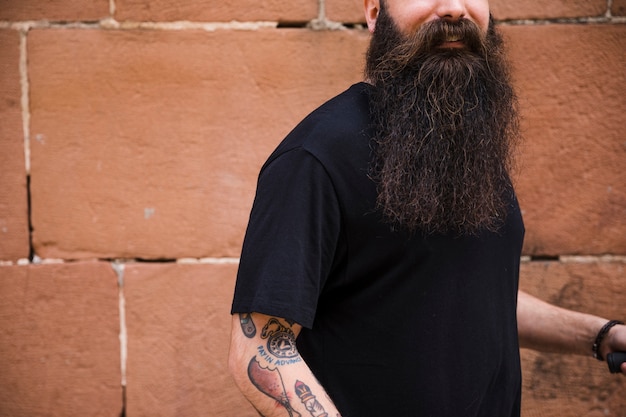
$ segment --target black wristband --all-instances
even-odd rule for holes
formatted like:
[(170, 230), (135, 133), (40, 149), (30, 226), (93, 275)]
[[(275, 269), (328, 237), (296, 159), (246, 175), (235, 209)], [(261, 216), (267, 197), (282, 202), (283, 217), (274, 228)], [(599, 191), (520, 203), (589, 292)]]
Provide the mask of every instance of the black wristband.
[(611, 328), (616, 325), (623, 325), (624, 322), (616, 320), (611, 320), (604, 325), (600, 330), (597, 335), (594, 343), (592, 347), (593, 357), (600, 361), (604, 361), (604, 359), (599, 351), (600, 346), (602, 341)]

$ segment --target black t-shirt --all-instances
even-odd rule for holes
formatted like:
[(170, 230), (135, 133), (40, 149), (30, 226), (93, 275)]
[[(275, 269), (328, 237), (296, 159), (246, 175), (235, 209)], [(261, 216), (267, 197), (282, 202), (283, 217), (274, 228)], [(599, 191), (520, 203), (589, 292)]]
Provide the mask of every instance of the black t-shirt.
[(516, 304), (520, 255), (524, 231), (521, 214), (513, 193), (505, 226), (498, 232), (464, 237), (412, 234), (396, 230), (383, 220), (375, 208), (376, 188), (368, 176), (371, 153), (368, 84), (360, 82), (314, 111), (289, 134), (263, 166), (241, 256), (232, 312), (257, 312), (293, 320), (304, 327), (297, 341), (300, 353), (345, 417), (390, 416), (467, 416), (500, 417), (519, 416), (521, 381), (516, 319)]

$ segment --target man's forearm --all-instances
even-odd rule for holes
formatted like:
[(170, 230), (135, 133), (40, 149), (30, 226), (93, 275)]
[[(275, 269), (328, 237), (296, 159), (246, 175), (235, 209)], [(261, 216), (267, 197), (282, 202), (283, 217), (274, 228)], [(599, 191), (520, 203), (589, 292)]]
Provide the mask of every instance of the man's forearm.
[(292, 417), (335, 417), (340, 415), (335, 406), (297, 351), (295, 344), (295, 338), (300, 329), (297, 325), (293, 326), (282, 319), (253, 313), (252, 315), (234, 315), (233, 319), (229, 367), (237, 385), (241, 391), (263, 417), (271, 417), (288, 415)]
[(261, 366), (258, 357), (250, 359), (247, 379), (243, 378), (238, 385), (244, 395), (263, 417), (306, 416), (340, 416), (332, 402), (327, 396), (324, 390), (306, 366), (294, 366), (290, 365), (273, 368)]
[(518, 298), (518, 328), (521, 347), (544, 351), (585, 355), (592, 356), (592, 346), (599, 331), (607, 320), (600, 317), (564, 309), (547, 303), (520, 290)]

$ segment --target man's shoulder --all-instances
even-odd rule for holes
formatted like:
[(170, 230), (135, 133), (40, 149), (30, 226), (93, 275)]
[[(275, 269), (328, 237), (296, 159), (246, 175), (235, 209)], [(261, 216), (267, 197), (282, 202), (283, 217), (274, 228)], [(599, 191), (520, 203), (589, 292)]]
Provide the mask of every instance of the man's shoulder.
[(302, 121), (306, 121), (309, 118), (314, 117), (331, 118), (341, 116), (346, 116), (350, 115), (355, 116), (362, 115), (367, 116), (369, 112), (369, 92), (372, 86), (364, 82), (359, 82), (351, 86), (347, 89), (327, 101), (312, 112)]
[(313, 111), (298, 124), (286, 137), (278, 147), (270, 159), (295, 148), (301, 148), (317, 157), (324, 159), (329, 156), (351, 151), (356, 147), (368, 145), (370, 136), (368, 132), (370, 122), (368, 84), (364, 83), (357, 83), (326, 102)]
[(335, 136), (354, 133), (354, 130), (361, 130), (369, 124), (370, 117), (369, 106), (369, 85), (365, 83), (358, 83), (353, 85), (348, 89), (329, 100), (308, 115), (291, 133), (302, 134), (306, 136), (312, 136), (312, 140), (317, 140), (316, 135), (320, 130), (326, 135)]

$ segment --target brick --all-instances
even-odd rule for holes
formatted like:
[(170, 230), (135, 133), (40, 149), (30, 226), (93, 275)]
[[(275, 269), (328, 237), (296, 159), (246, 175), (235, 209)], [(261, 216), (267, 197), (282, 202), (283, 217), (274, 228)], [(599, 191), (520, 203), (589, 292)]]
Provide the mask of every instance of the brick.
[[(623, 166), (626, 160), (626, 145), (622, 130), (626, 103), (623, 98), (623, 87), (626, 83), (626, 55), (620, 52), (626, 49), (626, 25), (541, 25), (502, 27), (510, 41), (510, 55), (515, 69), (514, 78), (519, 91), (522, 110), (524, 142), (520, 150), (521, 154), (516, 182), (526, 224), (525, 253), (533, 255), (626, 253), (626, 176)], [(576, 45), (576, 48), (564, 48), (563, 45)]]
[[(504, 0), (490, 0), (491, 11), (495, 18), (503, 20), (516, 19), (544, 19), (590, 17), (604, 16), (607, 10), (607, 0), (560, 0), (547, 2), (539, 0), (522, 0), (518, 1)], [(325, 13), (328, 20), (350, 23), (364, 23), (363, 0), (325, 0)], [(624, 0), (613, 0), (619, 2)]]
[(260, 166), (279, 141), (309, 111), (362, 77), (362, 61), (368, 38), (365, 31), (317, 31), (282, 29), (255, 31), (139, 31), (33, 30), (29, 37), (29, 75), (31, 82), (31, 175), (33, 242), (37, 255), (49, 258), (128, 257), (159, 258), (238, 256)]
[(70, 264), (15, 266), (0, 266), (0, 359), (0, 415), (15, 417), (53, 417), (92, 416), (113, 417), (121, 415), (123, 397), (121, 385), (118, 299), (117, 278), (107, 263), (86, 262)]
[(614, 16), (626, 16), (626, 0), (614, 0), (612, 1), (611, 10), (611, 14)]
[[(600, 416), (619, 416), (626, 415), (626, 398), (623, 394), (626, 387), (626, 379), (609, 373), (607, 366), (590, 357), (572, 356), (543, 353), (522, 349), (523, 386), (523, 416), (528, 417), (534, 416), (557, 415), (561, 417)], [(622, 262), (534, 262), (522, 264), (520, 285), (522, 289), (553, 304), (577, 311), (594, 314), (607, 318), (624, 318), (622, 301), (626, 295), (626, 264)]]
[(24, 149), (24, 137), (22, 123), (20, 74), (19, 69), (20, 47), (20, 40), (18, 31), (0, 30), (0, 165), (1, 169), (0, 182), (0, 250), (0, 260), (15, 261), (29, 256), (29, 238), (26, 176)]
[(325, 10), (325, 15), (328, 20), (347, 23), (358, 23), (365, 24), (364, 9), (364, 5), (363, 0), (324, 0)]
[(70, 21), (95, 21), (109, 16), (109, 0), (84, 0), (77, 2), (70, 0), (2, 0), (0, 7), (0, 20), (18, 21), (31, 20)]
[(545, 19), (564, 18), (595, 17), (604, 16), (607, 10), (607, 4), (606, 0), (556, 0), (547, 2), (539, 0), (522, 0), (518, 1), (504, 0), (491, 0), (490, 5), (491, 11), (495, 19)]
[(124, 291), (126, 303), (126, 318), (128, 333), (127, 400), (127, 417), (146, 416), (231, 416), (252, 417), (258, 415), (237, 389), (227, 370), (227, 360), (230, 330), (230, 309), (237, 266), (233, 264), (197, 265), (172, 264), (128, 264), (124, 276)]
[(116, 6), (115, 19), (122, 21), (126, 20), (137, 21), (201, 21), (208, 22), (223, 21), (227, 22), (234, 21), (268, 21), (291, 22), (307, 22), (318, 17), (318, 0), (269, 0), (261, 2), (250, 0), (239, 0), (227, 2), (210, 2), (197, 0), (181, 2), (174, 2), (166, 0), (116, 0)]

